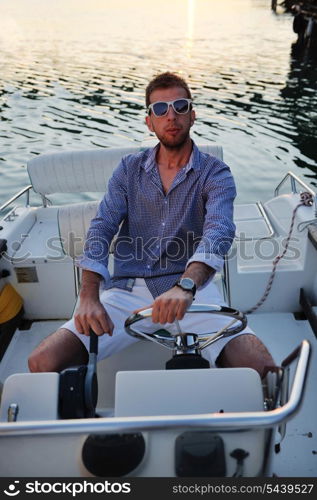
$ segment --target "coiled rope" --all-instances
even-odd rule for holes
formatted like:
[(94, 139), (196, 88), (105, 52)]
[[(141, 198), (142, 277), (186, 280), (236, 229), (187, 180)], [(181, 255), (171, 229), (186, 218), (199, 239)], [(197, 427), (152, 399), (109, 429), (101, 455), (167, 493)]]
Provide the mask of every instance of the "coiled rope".
[(282, 254), (277, 256), (273, 261), (273, 265), (271, 274), (268, 281), (266, 288), (263, 295), (259, 301), (251, 308), (244, 313), (246, 314), (251, 314), (261, 306), (266, 300), (271, 290), (276, 273), (276, 269), (279, 262), (285, 255), (287, 251), (290, 241), (294, 225), (297, 210), (301, 206), (313, 206), (313, 197), (311, 193), (307, 192), (301, 192), (300, 195), (300, 201), (293, 211), (291, 221), (289, 232), (285, 242), (285, 246)]

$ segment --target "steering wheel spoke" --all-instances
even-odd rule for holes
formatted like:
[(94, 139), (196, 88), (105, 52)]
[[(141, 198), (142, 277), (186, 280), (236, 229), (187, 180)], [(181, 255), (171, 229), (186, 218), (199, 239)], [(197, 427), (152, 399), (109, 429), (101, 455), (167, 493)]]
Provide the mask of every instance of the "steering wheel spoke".
[(219, 315), (228, 317), (228, 324), (217, 331), (200, 334), (191, 332), (181, 332), (178, 327), (178, 333), (171, 334), (163, 328), (153, 332), (138, 331), (134, 325), (144, 320), (152, 317), (152, 307), (129, 316), (125, 323), (125, 328), (128, 334), (140, 339), (147, 339), (160, 344), (168, 348), (173, 350), (181, 348), (184, 352), (189, 351), (194, 347), (200, 350), (222, 338), (234, 335), (244, 329), (247, 324), (247, 319), (244, 313), (238, 310), (230, 308), (226, 306), (203, 304), (192, 304), (188, 309), (186, 314), (191, 314), (207, 313), (211, 315)]

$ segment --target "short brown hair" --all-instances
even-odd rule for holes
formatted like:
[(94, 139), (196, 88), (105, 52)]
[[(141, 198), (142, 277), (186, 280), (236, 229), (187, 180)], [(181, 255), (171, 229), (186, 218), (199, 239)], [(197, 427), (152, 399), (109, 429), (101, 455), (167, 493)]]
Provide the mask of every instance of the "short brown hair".
[(146, 88), (146, 95), (145, 93), (146, 101), (146, 107), (150, 106), (150, 96), (153, 91), (160, 88), (180, 87), (184, 89), (187, 94), (187, 98), (191, 99), (192, 98), (190, 90), (185, 80), (181, 77), (171, 72), (165, 72), (160, 74), (159, 74), (152, 79), (149, 83)]

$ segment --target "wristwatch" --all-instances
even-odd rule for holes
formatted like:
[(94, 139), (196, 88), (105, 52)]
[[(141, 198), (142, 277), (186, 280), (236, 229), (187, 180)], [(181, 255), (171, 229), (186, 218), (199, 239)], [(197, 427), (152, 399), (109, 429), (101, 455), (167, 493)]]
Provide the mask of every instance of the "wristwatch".
[(196, 290), (196, 285), (194, 281), (190, 278), (185, 277), (178, 280), (175, 284), (175, 286), (177, 286), (184, 290), (184, 291), (188, 291), (192, 293), (193, 297), (195, 296)]

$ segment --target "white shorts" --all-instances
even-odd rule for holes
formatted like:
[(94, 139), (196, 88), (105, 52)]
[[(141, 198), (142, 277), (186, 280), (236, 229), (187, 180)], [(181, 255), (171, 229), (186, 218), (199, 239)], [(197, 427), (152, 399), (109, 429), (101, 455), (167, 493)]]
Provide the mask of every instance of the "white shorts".
[[(103, 291), (100, 297), (101, 302), (107, 311), (114, 325), (114, 329), (112, 337), (106, 334), (99, 337), (98, 352), (98, 361), (114, 354), (134, 343), (140, 340), (126, 333), (124, 326), (125, 321), (131, 314), (134, 310), (150, 306), (153, 302), (153, 298), (146, 285), (144, 279), (138, 278), (135, 281), (132, 292), (118, 288), (114, 288)], [(207, 313), (198, 314), (187, 314), (179, 323), (182, 331), (186, 331), (194, 333), (200, 333), (215, 332), (229, 323), (231, 319), (225, 316), (217, 315), (211, 315)], [(212, 280), (207, 286), (197, 291), (194, 304), (211, 304), (226, 305), (221, 296), (216, 284)], [(211, 366), (216, 366), (216, 361), (220, 353), (227, 343), (238, 335), (247, 334), (254, 334), (251, 328), (247, 327), (235, 335), (223, 338), (206, 348), (202, 351), (202, 355), (210, 362)], [(78, 332), (72, 319), (63, 324), (61, 328), (66, 328), (77, 336), (83, 343), (88, 351), (89, 349), (89, 337)], [(176, 333), (177, 329), (176, 324), (152, 324), (153, 332), (163, 328), (172, 333)]]

